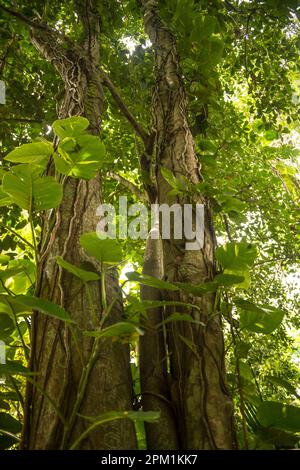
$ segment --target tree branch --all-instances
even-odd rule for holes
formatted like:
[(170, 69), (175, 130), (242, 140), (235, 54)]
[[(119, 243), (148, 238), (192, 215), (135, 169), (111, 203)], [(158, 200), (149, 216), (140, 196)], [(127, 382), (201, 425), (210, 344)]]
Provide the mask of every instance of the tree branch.
[(126, 105), (120, 95), (116, 88), (106, 73), (102, 70), (100, 70), (101, 77), (104, 85), (108, 88), (111, 94), (118, 106), (120, 110), (130, 123), (136, 132), (143, 141), (146, 148), (149, 143), (150, 136), (146, 130), (138, 123), (136, 119)]
[(34, 21), (29, 18), (21, 13), (12, 9), (6, 7), (0, 4), (0, 9), (19, 19), (31, 27), (35, 29), (46, 30), (50, 30), (51, 28), (46, 24)]
[(148, 203), (149, 201), (147, 195), (144, 193), (134, 184), (120, 175), (113, 172), (108, 172), (108, 176), (117, 181), (121, 184), (127, 189), (134, 194), (137, 198), (143, 202)]

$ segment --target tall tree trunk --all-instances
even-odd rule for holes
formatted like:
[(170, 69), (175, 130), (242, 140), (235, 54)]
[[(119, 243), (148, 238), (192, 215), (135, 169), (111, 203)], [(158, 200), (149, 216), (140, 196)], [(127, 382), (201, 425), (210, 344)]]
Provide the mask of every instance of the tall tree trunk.
[[(39, 374), (35, 378), (37, 386), (28, 385), (27, 391), (23, 443), (23, 449), (49, 449), (68, 448), (91, 423), (73, 414), (78, 397), (80, 379), (91, 352), (92, 340), (82, 336), (81, 331), (92, 328), (92, 314), (85, 290), (81, 282), (58, 266), (55, 259), (58, 255), (79, 267), (85, 262), (92, 263), (95, 270), (99, 272), (100, 268), (96, 261), (86, 256), (79, 244), (79, 238), (82, 233), (96, 231), (96, 208), (101, 202), (101, 184), (99, 176), (89, 181), (68, 178), (65, 184), (62, 204), (52, 218), (45, 217), (40, 246), (40, 262), (38, 268), (37, 294), (66, 308), (79, 327), (77, 331), (82, 358), (76, 348), (69, 328), (57, 320), (35, 313), (32, 322), (32, 340), (31, 369)], [(75, 44), (50, 29), (42, 30), (35, 28), (31, 31), (32, 42), (44, 58), (51, 62), (64, 82), (65, 96), (58, 117), (82, 115), (90, 119), (90, 133), (99, 134), (103, 104), (103, 94), (99, 71), (99, 17), (95, 6), (97, 1), (75, 2), (85, 33), (85, 41), (81, 44)], [(100, 341), (95, 360), (77, 411), (82, 415), (97, 416), (108, 411), (129, 411), (132, 406), (132, 389), (128, 346), (108, 339)], [(82, 449), (136, 449), (135, 426), (128, 420), (118, 420), (99, 427), (88, 435), (78, 446)], [(116, 300), (106, 325), (119, 321), (122, 316), (122, 300), (118, 284), (117, 274), (112, 272), (105, 278), (108, 301)], [(98, 282), (91, 282), (90, 288), (94, 310), (101, 317), (101, 290)], [(53, 404), (54, 403), (69, 425), (64, 426)]]
[[(147, 318), (145, 322), (145, 334), (140, 337), (140, 369), (143, 410), (148, 411), (155, 410), (160, 412), (160, 419), (158, 423), (145, 423), (147, 447), (149, 450), (172, 449), (178, 449), (178, 441), (174, 410), (172, 406), (168, 383), (167, 356), (165, 344), (166, 339), (161, 326), (163, 319), (163, 309), (159, 307), (147, 309)], [(149, 235), (146, 246), (144, 258), (143, 273), (159, 279), (162, 277), (162, 244), (160, 239), (153, 239)], [(162, 300), (161, 292), (157, 289), (149, 286), (141, 286), (141, 300), (156, 301)]]
[[(225, 381), (223, 336), (220, 316), (214, 307), (217, 302), (213, 293), (200, 297), (180, 294), (171, 298), (191, 303), (195, 306), (189, 313), (198, 321), (203, 322), (206, 326), (185, 322), (173, 322), (168, 329), (168, 348), (172, 381), (170, 389), (175, 409), (181, 449), (231, 449), (234, 444), (234, 433), (232, 423), (233, 408)], [(187, 104), (177, 51), (175, 38), (166, 25), (160, 20), (157, 0), (143, 0), (145, 28), (155, 49), (155, 86), (153, 94), (153, 125), (155, 134), (154, 153), (158, 199), (159, 204), (166, 203), (170, 205), (176, 202), (182, 205), (192, 201), (183, 196), (171, 197), (167, 195), (171, 188), (160, 173), (160, 168), (168, 168), (176, 176), (184, 175), (191, 183), (198, 184), (201, 180), (199, 163), (195, 154), (193, 138), (187, 121)], [(203, 248), (195, 251), (185, 250), (185, 240), (163, 240), (163, 255), (164, 275), (167, 280), (198, 284), (212, 279), (215, 275), (214, 246), (214, 233), (208, 201), (199, 197), (195, 202), (205, 204), (205, 238)]]

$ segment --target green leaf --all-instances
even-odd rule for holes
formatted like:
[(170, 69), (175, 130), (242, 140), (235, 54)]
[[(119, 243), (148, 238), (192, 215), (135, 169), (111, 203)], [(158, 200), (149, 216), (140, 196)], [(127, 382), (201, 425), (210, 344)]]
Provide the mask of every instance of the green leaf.
[(0, 263), (1, 265), (6, 263), (10, 261), (11, 257), (10, 259), (10, 256), (4, 254), (0, 254)]
[(233, 285), (242, 283), (244, 280), (245, 279), (244, 276), (240, 276), (235, 274), (231, 274), (223, 273), (215, 276), (214, 281), (217, 282), (218, 285), (223, 286), (231, 286)]
[(244, 268), (245, 269), (240, 270), (236, 269), (231, 270), (229, 269), (224, 269), (223, 274), (226, 275), (233, 275), (237, 277), (239, 277), (243, 279), (244, 280), (240, 282), (235, 284), (236, 289), (237, 288), (244, 289), (248, 289), (250, 286), (251, 282), (251, 278), (249, 270)]
[(216, 257), (218, 261), (224, 269), (236, 270), (240, 271), (251, 267), (254, 262), (257, 255), (257, 251), (254, 246), (245, 242), (238, 243), (232, 242), (220, 247), (216, 249)]
[(283, 310), (267, 305), (256, 305), (248, 301), (241, 299), (236, 299), (235, 303), (240, 310), (240, 327), (254, 332), (268, 334), (273, 332), (281, 323), (285, 313)]
[(13, 202), (10, 197), (7, 193), (3, 191), (3, 187), (1, 184), (0, 189), (0, 207), (3, 207), (11, 205)]
[(66, 310), (59, 306), (47, 300), (40, 298), (32, 296), (26, 295), (19, 295), (14, 298), (16, 302), (21, 304), (30, 310), (36, 310), (47, 315), (68, 323), (75, 323), (70, 317)]
[(85, 118), (81, 116), (74, 116), (69, 118), (57, 120), (51, 125), (56, 135), (61, 139), (68, 137), (76, 137), (81, 134), (87, 129), (89, 125), (89, 121)]
[(2, 430), (13, 434), (21, 432), (22, 428), (22, 424), (17, 420), (9, 414), (4, 412), (0, 412), (0, 433)]
[(16, 296), (0, 294), (0, 312), (2, 313), (6, 313), (12, 318), (14, 318), (14, 315), (26, 311), (26, 306), (22, 305), (16, 301)]
[(37, 167), (21, 164), (12, 168), (10, 172), (5, 174), (3, 178), (3, 189), (10, 197), (13, 202), (23, 209), (39, 211), (45, 210), (56, 207), (60, 204), (62, 198), (63, 192), (62, 186), (58, 183), (51, 176), (39, 177), (39, 170)]
[(262, 426), (267, 427), (274, 427), (285, 430), (295, 432), (300, 432), (300, 408), (292, 405), (287, 405), (279, 402), (271, 401), (262, 402), (258, 409), (257, 417)]
[(161, 280), (151, 276), (143, 274), (140, 274), (136, 272), (129, 272), (125, 274), (129, 281), (138, 282), (138, 283), (152, 287), (163, 290), (167, 290), (176, 291), (180, 289), (175, 285), (166, 281)]
[(19, 440), (16, 436), (10, 435), (5, 434), (0, 432), (0, 450), (3, 450), (8, 449), (14, 444), (15, 444), (19, 442)]
[(5, 364), (0, 364), (0, 376), (5, 375), (3, 376), (10, 375), (22, 375), (20, 376), (27, 375), (31, 375), (35, 374), (28, 369), (28, 368), (24, 367), (22, 363), (18, 361), (11, 361), (7, 360)]
[(103, 165), (105, 154), (105, 147), (98, 137), (86, 134), (79, 136), (76, 139), (72, 139), (72, 144), (76, 143), (74, 151), (66, 150), (67, 148), (70, 149), (70, 139), (64, 139), (58, 149), (58, 154), (53, 155), (57, 171), (63, 174), (79, 178), (90, 179), (96, 176), (97, 172)]
[(277, 376), (266, 375), (268, 376), (264, 377), (270, 382), (275, 385), (280, 386), (284, 388), (291, 394), (298, 398), (300, 398), (296, 388), (286, 380), (281, 377)]
[(136, 325), (132, 323), (128, 322), (119, 322), (107, 327), (100, 330), (92, 331), (86, 331), (83, 333), (87, 336), (90, 336), (100, 338), (107, 338), (123, 336), (130, 336), (133, 334), (143, 335), (143, 331)]
[(15, 325), (13, 321), (10, 317), (10, 316), (4, 313), (0, 313), (0, 340), (4, 340), (7, 337), (11, 335), (15, 328)]
[(161, 173), (165, 180), (169, 183), (171, 187), (176, 188), (177, 188), (177, 180), (172, 171), (167, 168), (161, 168)]
[(69, 272), (73, 274), (84, 282), (95, 281), (99, 280), (101, 278), (100, 277), (97, 273), (88, 271), (85, 270), (77, 267), (72, 264), (65, 261), (62, 257), (58, 256), (56, 260), (59, 266), (60, 266)]
[(95, 258), (100, 262), (110, 264), (114, 264), (118, 263), (122, 261), (122, 250), (120, 246), (116, 240), (108, 238), (104, 239), (100, 239), (95, 232), (85, 234), (80, 237), (80, 243), (86, 252), (86, 253)]
[(251, 347), (251, 345), (243, 341), (239, 341), (236, 345), (236, 354), (238, 358), (246, 358), (248, 357), (248, 353)]
[(23, 144), (12, 151), (4, 158), (10, 162), (21, 163), (42, 164), (46, 164), (48, 158), (52, 155), (53, 151), (53, 145), (49, 142), (35, 142), (33, 143)]

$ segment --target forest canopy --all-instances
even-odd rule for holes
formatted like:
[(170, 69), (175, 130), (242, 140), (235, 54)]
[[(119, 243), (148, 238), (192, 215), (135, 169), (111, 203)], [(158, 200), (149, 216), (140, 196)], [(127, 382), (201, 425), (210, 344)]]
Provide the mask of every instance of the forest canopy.
[[(0, 1), (0, 449), (78, 449), (139, 450), (298, 449), (300, 441), (300, 321), (299, 317), (300, 275), (299, 265), (300, 141), (299, 116), (300, 97), (300, 3), (296, 0), (53, 0)], [(170, 214), (170, 236), (164, 214), (151, 220), (151, 207), (177, 205), (175, 215)], [(191, 208), (191, 236), (180, 217), (189, 204)], [(109, 207), (116, 212), (112, 219), (106, 218)], [(202, 222), (201, 235), (192, 231)], [(174, 226), (181, 234), (175, 237)]]

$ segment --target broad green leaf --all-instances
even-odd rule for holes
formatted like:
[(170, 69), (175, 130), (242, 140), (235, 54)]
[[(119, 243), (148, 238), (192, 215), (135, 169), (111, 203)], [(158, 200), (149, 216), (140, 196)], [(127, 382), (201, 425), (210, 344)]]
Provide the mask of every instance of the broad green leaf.
[(175, 285), (166, 281), (161, 280), (151, 276), (143, 274), (140, 274), (136, 272), (129, 272), (125, 274), (129, 281), (138, 282), (138, 283), (152, 287), (163, 290), (167, 290), (176, 291), (180, 289)]
[(249, 288), (251, 284), (251, 278), (250, 273), (248, 269), (245, 268), (241, 270), (236, 269), (230, 270), (232, 269), (224, 269), (223, 274), (226, 275), (231, 276), (235, 276), (243, 279), (241, 282), (237, 282), (235, 285), (236, 288), (243, 289), (249, 289)]
[(0, 313), (0, 340), (5, 340), (5, 338), (11, 335), (15, 328), (15, 325), (11, 317), (8, 315), (4, 313)]
[(274, 450), (274, 446), (281, 448), (292, 449), (299, 440), (299, 435), (293, 433), (285, 430), (273, 427), (268, 427), (268, 428), (260, 426), (259, 428), (255, 430), (255, 434), (258, 438), (262, 445), (262, 450), (267, 450), (266, 443), (273, 445), (271, 450)]
[(58, 183), (51, 176), (39, 177), (39, 168), (25, 164), (21, 164), (12, 168), (10, 172), (6, 173), (3, 179), (3, 189), (10, 197), (13, 202), (23, 209), (29, 210), (41, 211), (56, 207), (60, 204), (62, 198), (63, 192), (62, 186)]
[(189, 183), (187, 179), (183, 176), (179, 177), (181, 178), (176, 178), (171, 171), (167, 168), (161, 168), (161, 173), (164, 178), (169, 184), (173, 189), (167, 194), (171, 195), (175, 195), (180, 193), (186, 191), (189, 185)]
[(10, 435), (5, 434), (0, 432), (0, 450), (4, 450), (8, 449), (13, 445), (18, 443), (19, 441), (19, 440), (16, 436)]
[(10, 410), (10, 406), (8, 402), (5, 401), (0, 398), (0, 408), (1, 410), (5, 410), (9, 411)]
[(13, 202), (9, 195), (5, 192), (3, 190), (2, 184), (0, 187), (0, 207), (5, 207), (11, 205)]
[(284, 404), (279, 402), (271, 401), (266, 401), (261, 403), (258, 410), (258, 419), (262, 426), (267, 427), (274, 427), (285, 430), (295, 432), (300, 432), (300, 407)]
[(240, 276), (235, 274), (222, 273), (215, 276), (214, 280), (218, 285), (223, 286), (230, 286), (242, 283), (244, 280), (244, 276)]
[(75, 116), (64, 119), (57, 120), (51, 125), (56, 135), (61, 139), (68, 137), (76, 137), (81, 134), (87, 129), (89, 125), (89, 121), (85, 118), (81, 116)]
[(238, 358), (246, 358), (248, 357), (248, 353), (252, 345), (243, 341), (238, 341), (236, 345), (236, 351), (235, 351)]
[(122, 250), (120, 246), (116, 240), (108, 238), (104, 239), (100, 239), (95, 232), (83, 234), (80, 238), (80, 243), (86, 252), (86, 253), (95, 258), (100, 262), (110, 264), (114, 264), (118, 263), (122, 261)]
[(90, 179), (96, 176), (97, 172), (103, 165), (105, 154), (105, 146), (99, 139), (97, 136), (87, 134), (79, 136), (75, 139), (72, 139), (72, 146), (76, 142), (74, 150), (70, 150), (71, 144), (69, 139), (66, 143), (65, 138), (58, 148), (58, 153), (54, 155), (54, 159), (57, 171), (63, 174), (79, 178)]
[(142, 335), (143, 331), (136, 325), (132, 323), (128, 322), (119, 322), (107, 327), (100, 330), (92, 331), (86, 331), (83, 333), (87, 336), (90, 336), (100, 338), (107, 338), (123, 336), (123, 335), (128, 336), (135, 334)]
[(7, 288), (15, 294), (21, 294), (26, 293), (28, 289), (32, 286), (35, 280), (35, 267), (34, 263), (29, 260), (23, 259), (15, 259), (10, 261), (6, 269), (0, 271), (0, 278), (4, 283), (6, 288)]
[(0, 378), (3, 374), (3, 376), (10, 375), (14, 376), (15, 375), (22, 375), (20, 376), (27, 375), (33, 375), (34, 373), (24, 366), (21, 362), (17, 361), (11, 361), (7, 360), (5, 364), (0, 364)]
[(69, 323), (75, 323), (70, 317), (68, 313), (61, 307), (45, 299), (27, 295), (19, 295), (15, 297), (15, 301), (21, 304), (25, 307), (30, 310), (36, 310), (47, 315), (63, 321)]
[(220, 247), (216, 251), (216, 257), (218, 261), (224, 269), (237, 270), (241, 271), (248, 268), (252, 266), (257, 255), (257, 250), (253, 245), (243, 242), (240, 243), (232, 242)]
[(254, 332), (268, 334), (273, 332), (281, 323), (285, 313), (283, 310), (267, 305), (256, 305), (248, 301), (241, 299), (236, 299), (235, 303), (240, 310), (240, 327)]
[(277, 376), (267, 375), (266, 378), (268, 381), (275, 385), (280, 386), (284, 388), (291, 394), (298, 398), (300, 398), (300, 396), (298, 393), (296, 388), (286, 380), (284, 378)]
[(25, 306), (18, 303), (15, 296), (3, 294), (0, 294), (0, 312), (8, 314), (11, 318), (14, 318), (14, 315), (24, 312), (28, 311), (29, 310)]
[(10, 261), (11, 257), (10, 259), (10, 256), (4, 254), (0, 254), (0, 263), (1, 265), (6, 263)]
[(9, 414), (4, 412), (0, 412), (0, 432), (2, 431), (6, 431), (13, 434), (18, 433), (22, 430), (22, 424), (17, 420)]
[(49, 142), (34, 142), (32, 143), (24, 144), (16, 148), (7, 155), (4, 159), (11, 162), (20, 163), (42, 164), (46, 164), (47, 161), (53, 152), (53, 145)]
[(73, 274), (84, 282), (95, 281), (99, 280), (100, 276), (96, 273), (95, 272), (87, 271), (76, 266), (64, 260), (62, 257), (58, 256), (56, 259), (59, 266), (60, 266), (69, 272)]
[(165, 180), (169, 183), (171, 187), (176, 187), (176, 178), (173, 174), (172, 171), (167, 168), (161, 168), (161, 173)]

